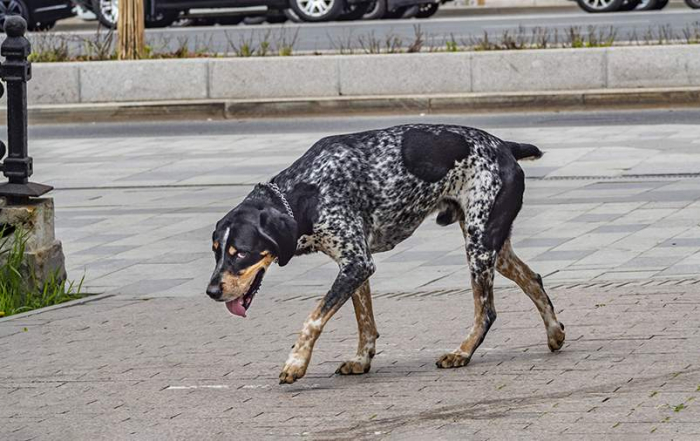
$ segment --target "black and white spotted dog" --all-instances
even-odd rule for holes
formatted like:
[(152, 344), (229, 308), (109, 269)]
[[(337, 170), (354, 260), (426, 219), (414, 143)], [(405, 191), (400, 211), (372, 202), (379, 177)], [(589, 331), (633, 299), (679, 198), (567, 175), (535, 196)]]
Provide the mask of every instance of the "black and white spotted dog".
[(217, 223), (213, 238), (216, 267), (207, 290), (212, 299), (225, 303), (231, 314), (245, 316), (267, 268), (275, 260), (284, 267), (294, 255), (322, 251), (338, 263), (339, 273), (329, 291), (308, 317), (280, 375), (280, 383), (291, 383), (304, 376), (316, 341), (326, 323), (347, 300), (352, 298), (359, 329), (359, 344), (356, 356), (338, 367), (339, 374), (360, 374), (368, 372), (378, 336), (374, 320), (368, 280), (375, 270), (372, 254), (390, 250), (410, 236), (428, 215), (438, 211), (437, 221), (441, 226), (459, 222), (464, 236), (475, 304), (475, 321), (466, 339), (457, 349), (440, 357), (436, 365), (441, 368), (465, 367), (496, 318), (493, 300), (494, 268), (506, 277), (515, 281), (534, 302), (544, 320), (550, 350), (559, 350), (565, 341), (564, 326), (557, 320), (552, 304), (544, 290), (541, 278), (514, 254), (509, 239), (512, 224), (522, 205), (525, 175), (516, 160), (541, 157), (541, 151), (535, 146), (504, 141), (481, 130), (466, 127), (442, 125), (404, 125), (386, 129), (322, 138), (294, 163), (267, 183), (257, 185), (244, 201)]

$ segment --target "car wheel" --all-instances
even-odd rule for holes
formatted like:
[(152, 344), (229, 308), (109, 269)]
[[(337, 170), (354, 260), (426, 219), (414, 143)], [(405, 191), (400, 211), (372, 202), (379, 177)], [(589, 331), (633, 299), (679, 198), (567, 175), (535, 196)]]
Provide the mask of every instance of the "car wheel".
[(295, 13), (293, 9), (284, 9), (284, 14), (289, 20), (290, 21), (294, 23), (301, 23), (305, 22)]
[(641, 0), (624, 0), (623, 4), (622, 4), (618, 10), (619, 11), (623, 12), (630, 11), (634, 10), (641, 2)]
[(303, 21), (312, 22), (317, 22), (330, 21), (335, 19), (342, 13), (345, 8), (345, 4), (344, 0), (290, 0), (290, 5), (294, 11)]
[(624, 0), (577, 0), (578, 5), (584, 10), (588, 12), (593, 13), (613, 12), (618, 11), (622, 4), (623, 4)]
[(696, 9), (700, 9), (700, 0), (685, 0), (686, 4), (691, 8)]
[(424, 3), (419, 6), (419, 10), (417, 14), (416, 13), (416, 18), (420, 18), (420, 19), (432, 17), (439, 9), (439, 3)]
[(649, 10), (653, 10), (658, 2), (657, 0), (641, 0), (635, 10), (642, 11)]
[(346, 7), (342, 14), (338, 18), (339, 21), (352, 21), (362, 19), (367, 12), (371, 4), (366, 2), (367, 3), (360, 3), (348, 5)]
[(24, 18), (28, 25), (28, 29), (32, 29), (33, 25), (29, 17), (29, 10), (26, 4), (23, 0), (0, 0), (0, 30), (4, 31), (4, 24), (6, 16), (15, 15), (19, 15)]
[(115, 28), (118, 18), (118, 0), (93, 0), (92, 8), (99, 22), (104, 26), (111, 29)]
[(669, 1), (670, 0), (657, 0), (655, 6), (651, 9), (655, 10), (659, 10), (663, 9), (668, 5)]
[(361, 17), (365, 20), (369, 20), (380, 19), (386, 14), (387, 10), (387, 0), (376, 0), (369, 3), (368, 9), (366, 13)]

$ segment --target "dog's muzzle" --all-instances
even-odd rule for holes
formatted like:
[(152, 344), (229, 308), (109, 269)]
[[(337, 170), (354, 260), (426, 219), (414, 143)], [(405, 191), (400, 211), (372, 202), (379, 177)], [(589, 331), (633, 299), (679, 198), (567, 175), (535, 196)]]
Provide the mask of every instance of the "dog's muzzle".
[(246, 313), (259, 289), (260, 289), (265, 271), (265, 269), (260, 269), (257, 273), (247, 292), (242, 296), (225, 302), (227, 308), (231, 314), (243, 317), (246, 317)]

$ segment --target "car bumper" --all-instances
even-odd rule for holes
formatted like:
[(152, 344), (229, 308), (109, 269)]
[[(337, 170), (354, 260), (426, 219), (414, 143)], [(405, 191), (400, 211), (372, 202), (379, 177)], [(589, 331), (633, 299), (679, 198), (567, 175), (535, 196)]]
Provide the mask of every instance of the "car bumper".
[(52, 22), (61, 19), (70, 17), (74, 15), (73, 10), (73, 5), (69, 2), (48, 2), (39, 5), (31, 11), (31, 17), (33, 21), (41, 23)]

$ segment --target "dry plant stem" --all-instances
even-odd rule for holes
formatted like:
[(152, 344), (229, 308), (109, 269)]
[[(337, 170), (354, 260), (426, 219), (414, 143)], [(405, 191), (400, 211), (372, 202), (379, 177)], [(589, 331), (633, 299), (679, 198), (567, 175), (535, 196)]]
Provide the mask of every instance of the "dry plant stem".
[(144, 29), (145, 25), (144, 20), (144, 4), (143, 0), (121, 0), (119, 3), (118, 36), (119, 43), (118, 48), (118, 58), (121, 60), (132, 60), (141, 58), (144, 52)]

